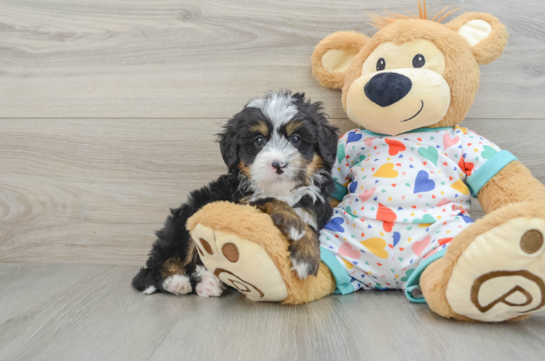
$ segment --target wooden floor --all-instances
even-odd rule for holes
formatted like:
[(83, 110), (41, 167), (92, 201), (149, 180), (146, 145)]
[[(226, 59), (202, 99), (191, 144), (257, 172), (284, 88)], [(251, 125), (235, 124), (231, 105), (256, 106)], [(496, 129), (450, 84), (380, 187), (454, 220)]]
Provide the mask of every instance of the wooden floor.
[(142, 295), (130, 289), (129, 282), (137, 268), (133, 266), (91, 265), (52, 265), (0, 264), (0, 360), (79, 360), (132, 360), (234, 360), (450, 360), (542, 360), (545, 353), (545, 317), (536, 316), (524, 322), (497, 325), (473, 324), (445, 320), (431, 313), (425, 305), (410, 304), (400, 291), (364, 291), (346, 296), (334, 296), (303, 306), (292, 307), (269, 303), (254, 303), (233, 290), (219, 298), (204, 299), (197, 296)]
[[(315, 359), (400, 360), (413, 359), (484, 360), (543, 359), (545, 314), (517, 324), (486, 325), (466, 324), (439, 319), (424, 306), (408, 303), (400, 293), (361, 292), (352, 296), (332, 297), (298, 308), (249, 302), (233, 291), (218, 300), (160, 295), (144, 297), (131, 290), (128, 283), (145, 257), (170, 207), (177, 207), (191, 191), (226, 171), (214, 139), (221, 125), (250, 99), (270, 89), (288, 88), (305, 92), (314, 100), (323, 101), (332, 121), (345, 131), (353, 127), (341, 107), (340, 92), (321, 88), (311, 74), (309, 58), (315, 45), (326, 35), (342, 29), (374, 34), (365, 14), (416, 9), (416, 0), (101, 0), (0, 0), (0, 360), (122, 360), (215, 359), (254, 360)], [(430, 15), (447, 5), (464, 6), (462, 11), (486, 11), (498, 16), (510, 33), (509, 45), (500, 60), (481, 68), (481, 89), (464, 124), (517, 156), (541, 181), (545, 183), (545, 25), (543, 0), (427, 0)], [(476, 219), (483, 214), (476, 200), (471, 214)]]

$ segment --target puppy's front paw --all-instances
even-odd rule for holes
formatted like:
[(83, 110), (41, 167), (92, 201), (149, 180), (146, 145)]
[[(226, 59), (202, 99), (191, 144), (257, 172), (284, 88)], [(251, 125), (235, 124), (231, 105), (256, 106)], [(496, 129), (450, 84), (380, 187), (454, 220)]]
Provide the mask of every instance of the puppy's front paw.
[(197, 274), (201, 281), (197, 284), (196, 289), (197, 294), (202, 297), (219, 297), (223, 293), (224, 287), (223, 283), (213, 274), (205, 269), (204, 267), (198, 265), (197, 270)]
[(177, 295), (181, 295), (189, 293), (192, 291), (191, 283), (190, 282), (189, 277), (182, 275), (174, 275), (168, 277), (164, 280), (162, 285), (163, 289), (173, 294)]
[(274, 223), (282, 232), (286, 236), (290, 239), (294, 241), (299, 241), (306, 234), (305, 228), (305, 224), (301, 218), (294, 212), (277, 212), (272, 214), (271, 217)]
[(299, 241), (306, 233), (305, 229), (306, 225), (302, 218), (298, 215), (296, 211), (285, 202), (270, 198), (263, 199), (256, 202), (252, 202), (251, 205), (255, 206), (263, 212), (269, 214), (274, 224), (283, 234), (285, 236), (293, 241)]
[(312, 259), (310, 262), (297, 259), (298, 258), (290, 257), (293, 266), (292, 270), (296, 271), (297, 274), (300, 279), (305, 279), (309, 276), (316, 276), (318, 272), (319, 268), (320, 260), (316, 261)]
[(316, 276), (318, 272), (319, 268), (320, 262), (319, 246), (311, 244), (303, 244), (301, 241), (293, 243), (290, 250), (291, 252), (290, 258), (293, 266), (291, 270), (295, 270), (297, 274), (300, 279), (305, 279), (309, 276)]

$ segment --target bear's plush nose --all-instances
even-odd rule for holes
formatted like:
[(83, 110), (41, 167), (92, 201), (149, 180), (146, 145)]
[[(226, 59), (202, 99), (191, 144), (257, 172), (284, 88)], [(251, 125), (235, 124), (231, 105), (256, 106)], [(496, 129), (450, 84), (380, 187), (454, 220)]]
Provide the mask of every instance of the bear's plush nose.
[(369, 99), (381, 107), (385, 107), (393, 104), (402, 99), (411, 90), (412, 84), (411, 80), (402, 74), (387, 72), (375, 75), (364, 87), (364, 92)]

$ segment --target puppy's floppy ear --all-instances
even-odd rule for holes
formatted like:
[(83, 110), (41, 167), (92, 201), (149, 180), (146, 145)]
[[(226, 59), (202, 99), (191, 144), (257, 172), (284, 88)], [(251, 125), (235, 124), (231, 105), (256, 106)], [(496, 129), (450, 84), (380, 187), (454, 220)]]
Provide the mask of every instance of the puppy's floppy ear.
[(317, 151), (323, 161), (325, 166), (329, 168), (332, 167), (335, 161), (339, 135), (339, 129), (328, 121), (327, 115), (321, 112), (323, 103), (319, 102), (312, 104), (311, 109), (310, 109), (315, 119), (318, 130), (318, 138)]
[(343, 87), (346, 70), (354, 57), (367, 42), (369, 38), (362, 34), (352, 31), (337, 32), (326, 37), (316, 46), (312, 56), (312, 69), (314, 77), (318, 80), (321, 85), (328, 88), (339, 89)]
[(222, 132), (217, 134), (217, 140), (220, 144), (220, 150), (224, 161), (228, 168), (228, 171), (231, 172), (236, 166), (239, 160), (238, 155), (238, 146), (236, 140), (236, 119), (230, 119), (224, 127)]
[(324, 162), (327, 167), (332, 167), (335, 161), (336, 154), (338, 143), (339, 136), (339, 132), (338, 128), (332, 125), (327, 121), (320, 127), (318, 138), (319, 143), (318, 146), (319, 153)]
[(464, 38), (468, 44), (479, 65), (487, 64), (497, 59), (502, 53), (507, 43), (508, 35), (505, 27), (497, 18), (490, 14), (484, 13), (469, 12), (461, 15), (452, 21), (446, 24), (447, 27), (456, 32)]

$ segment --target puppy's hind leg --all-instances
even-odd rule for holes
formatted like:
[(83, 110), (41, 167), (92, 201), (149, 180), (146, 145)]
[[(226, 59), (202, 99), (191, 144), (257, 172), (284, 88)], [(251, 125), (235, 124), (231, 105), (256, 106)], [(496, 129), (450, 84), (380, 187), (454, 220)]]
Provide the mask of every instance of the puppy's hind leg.
[(164, 265), (162, 286), (163, 290), (176, 295), (183, 295), (192, 292), (193, 288), (191, 282), (190, 277), (185, 274), (184, 270), (185, 264), (182, 260), (178, 259), (169, 259)]
[(187, 260), (182, 261), (178, 259), (171, 259), (166, 262), (163, 269), (163, 279), (162, 288), (168, 292), (177, 295), (182, 295), (190, 293), (195, 293), (202, 297), (218, 297), (223, 293), (224, 287), (223, 283), (213, 274), (206, 269), (199, 258), (196, 244), (190, 237)]

